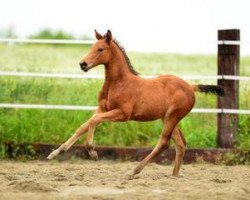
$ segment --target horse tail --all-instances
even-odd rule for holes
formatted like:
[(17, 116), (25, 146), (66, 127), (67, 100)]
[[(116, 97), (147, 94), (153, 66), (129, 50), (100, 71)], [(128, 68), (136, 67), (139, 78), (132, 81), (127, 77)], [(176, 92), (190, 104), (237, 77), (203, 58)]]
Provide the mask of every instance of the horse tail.
[(225, 94), (223, 87), (216, 85), (192, 85), (194, 91), (202, 92), (205, 93), (212, 94), (220, 96), (224, 96)]

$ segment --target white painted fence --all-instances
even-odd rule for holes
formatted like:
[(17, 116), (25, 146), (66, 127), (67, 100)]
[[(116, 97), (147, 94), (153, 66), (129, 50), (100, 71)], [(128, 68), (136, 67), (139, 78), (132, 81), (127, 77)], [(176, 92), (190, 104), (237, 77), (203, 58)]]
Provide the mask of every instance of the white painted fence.
[(42, 44), (92, 44), (96, 41), (92, 40), (72, 40), (52, 39), (54, 40), (50, 39), (14, 39), (4, 38), (0, 38), (0, 42), (5, 43), (11, 43), (9, 44), (19, 43)]
[[(89, 79), (102, 79), (105, 77), (102, 75), (96, 75), (90, 74), (86, 75), (78, 74), (73, 74), (51, 73), (40, 73), (24, 72), (20, 72), (0, 71), (0, 76), (9, 76), (26, 77), (49, 78), (69, 78), (80, 79), (84, 78)], [(97, 106), (87, 106), (65, 105), (52, 105), (30, 104), (26, 104), (4, 103), (0, 103), (0, 108), (35, 109), (45, 109), (68, 110), (82, 110), (89, 111), (96, 110)], [(26, 43), (49, 44), (92, 44), (95, 42), (92, 40), (54, 40), (48, 39), (50, 40), (44, 39), (0, 39), (0, 42), (13, 44), (14, 43)], [(231, 80), (250, 81), (250, 77), (238, 76), (221, 75), (213, 76), (205, 76), (199, 75), (197, 76), (182, 76), (180, 77), (186, 80), (215, 80), (222, 79)], [(191, 112), (198, 113), (216, 113), (239, 114), (250, 114), (250, 110), (223, 109), (208, 109), (202, 108), (198, 109), (194, 108)], [(218, 41), (218, 44), (229, 45), (240, 45), (240, 41), (228, 41), (224, 40), (222, 41)], [(153, 76), (141, 76), (147, 78), (152, 78), (157, 76), (151, 75)]]
[[(98, 75), (90, 74), (89, 75), (83, 74), (85, 75), (79, 74), (73, 74), (51, 73), (42, 73), (22, 72), (18, 72), (0, 71), (0, 76), (11, 76), (24, 77), (47, 78), (62, 78), (85, 79), (102, 79), (105, 77), (102, 75)], [(89, 111), (96, 110), (97, 106), (87, 106), (65, 105), (52, 105), (30, 104), (24, 104), (0, 103), (0, 108), (6, 108), (29, 109), (44, 109), (67, 110), (82, 110)], [(215, 80), (220, 79), (250, 81), (250, 77), (234, 76), (219, 75), (215, 76), (203, 76), (200, 75), (196, 76), (182, 76), (180, 77), (186, 80)], [(250, 114), (250, 110), (246, 110), (226, 109), (209, 109), (202, 108), (198, 109), (192, 109), (191, 113), (192, 112), (197, 113), (217, 113), (238, 114)], [(148, 78), (152, 78), (157, 76), (151, 75), (153, 76), (143, 76), (141, 77)]]
[[(25, 77), (29, 77), (48, 78), (63, 78), (82, 79), (104, 79), (104, 75), (92, 74), (74, 74), (54, 73), (43, 73), (23, 72), (4, 71), (0, 71), (0, 76), (10, 76)], [(245, 76), (241, 76), (221, 75), (213, 75), (215, 76), (209, 75), (187, 75), (183, 76), (178, 76), (186, 80), (222, 80), (220, 79), (229, 80), (235, 80), (246, 81), (250, 81), (250, 77)], [(158, 77), (155, 75), (143, 75), (140, 77), (147, 78), (151, 78)]]

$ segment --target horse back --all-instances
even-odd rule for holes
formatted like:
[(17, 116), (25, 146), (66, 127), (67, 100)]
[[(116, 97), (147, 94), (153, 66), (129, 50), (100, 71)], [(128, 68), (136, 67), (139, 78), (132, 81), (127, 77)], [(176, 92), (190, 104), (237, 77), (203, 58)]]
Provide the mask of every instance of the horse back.
[(138, 81), (136, 89), (134, 91), (134, 97), (135, 95), (134, 102), (133, 111), (131, 115), (131, 119), (141, 121), (149, 121), (164, 117), (169, 110), (179, 110), (178, 114), (181, 117), (189, 112), (193, 106), (195, 101), (194, 94), (193, 90), (190, 84), (183, 80), (175, 76), (169, 75), (161, 76), (151, 79), (142, 79)]

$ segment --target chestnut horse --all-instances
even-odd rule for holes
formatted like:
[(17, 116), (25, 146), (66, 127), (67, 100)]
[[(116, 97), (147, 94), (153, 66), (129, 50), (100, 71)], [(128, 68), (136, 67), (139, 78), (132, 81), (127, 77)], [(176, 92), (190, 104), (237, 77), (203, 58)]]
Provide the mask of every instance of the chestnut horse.
[(91, 158), (97, 160), (98, 156), (93, 145), (93, 138), (95, 127), (102, 122), (107, 121), (118, 122), (124, 122), (129, 120), (142, 121), (150, 121), (160, 119), (163, 121), (163, 129), (158, 142), (156, 146), (151, 153), (136, 166), (128, 175), (132, 176), (141, 172), (145, 166), (163, 151), (169, 147), (171, 137), (176, 145), (176, 154), (173, 175), (178, 176), (180, 165), (184, 155), (186, 143), (185, 139), (181, 131), (178, 127), (178, 123), (190, 112), (194, 105), (195, 101), (194, 91), (211, 93), (222, 96), (224, 92), (222, 88), (218, 86), (204, 85), (191, 85), (182, 79), (172, 75), (165, 75), (150, 79), (141, 78), (133, 68), (125, 52), (124, 48), (119, 45), (117, 41), (113, 39), (110, 30), (103, 36), (95, 31), (97, 41), (92, 47), (88, 55), (80, 61), (80, 67), (85, 72), (101, 64), (105, 66), (105, 80), (102, 88), (99, 94), (98, 103), (98, 107), (93, 116), (76, 130), (75, 134), (57, 149), (52, 152), (47, 159), (52, 159), (62, 151), (67, 151), (83, 134), (87, 132), (86, 147)]

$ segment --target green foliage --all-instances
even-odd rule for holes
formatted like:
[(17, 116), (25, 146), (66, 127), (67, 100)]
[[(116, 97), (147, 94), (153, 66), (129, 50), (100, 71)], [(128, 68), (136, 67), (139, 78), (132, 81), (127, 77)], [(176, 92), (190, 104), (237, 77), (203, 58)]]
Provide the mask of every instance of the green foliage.
[(67, 33), (61, 30), (55, 31), (50, 30), (52, 29), (46, 28), (42, 30), (37, 33), (33, 34), (34, 35), (29, 36), (29, 38), (36, 39), (74, 39), (73, 35), (72, 35), (69, 33)]
[(222, 164), (229, 165), (235, 165), (244, 164), (249, 165), (250, 163), (250, 151), (248, 146), (248, 150), (242, 150), (236, 151), (232, 153), (227, 153), (223, 155), (223, 159), (221, 161)]
[[(93, 114), (93, 112), (85, 111), (39, 110), (31, 109), (0, 109), (0, 157), (4, 157), (5, 153), (5, 148), (1, 145), (5, 142), (26, 143), (38, 142), (43, 143), (53, 143), (58, 144), (63, 142), (72, 135), (77, 128)], [(102, 84), (102, 80), (36, 78), (18, 77), (0, 77), (0, 102), (44, 104), (87, 105), (93, 106), (97, 105), (97, 96)], [(0, 69), (8, 71), (21, 71), (61, 73), (83, 73), (78, 66), (80, 60), (90, 48), (86, 45), (15, 45), (0, 45)], [(136, 69), (142, 74), (175, 74), (180, 75), (203, 74), (216, 75), (216, 56), (186, 55), (137, 53), (131, 52), (129, 56)], [(95, 137), (95, 143), (102, 145), (131, 146), (152, 146), (156, 144), (162, 129), (162, 124), (160, 120), (145, 123), (139, 122), (115, 123), (105, 123), (97, 127)], [(215, 114), (191, 113), (181, 122), (181, 128), (187, 140), (188, 147), (216, 147), (216, 125), (217, 123)], [(250, 149), (250, 133), (249, 135), (250, 119), (246, 114), (240, 117), (240, 129), (237, 138), (237, 146), (242, 149)], [(203, 107), (212, 108), (216, 108), (216, 97), (211, 95), (197, 94), (196, 95), (196, 108)], [(248, 98), (250, 94), (249, 84), (243, 81), (240, 85), (240, 107), (243, 109), (249, 109), (250, 104)], [(241, 74), (249, 76), (248, 68), (250, 61), (249, 57), (242, 57)], [(103, 66), (100, 66), (87, 73), (100, 74), (104, 73)], [(216, 84), (216, 82), (205, 80), (198, 82), (204, 84)], [(84, 138), (77, 143), (82, 143)]]
[(239, 129), (238, 133), (236, 137), (236, 144), (240, 149), (245, 150), (245, 151), (250, 149), (250, 117), (245, 115), (241, 115), (243, 116), (240, 116), (239, 125)]
[(5, 144), (0, 142), (0, 159), (7, 158), (7, 152), (6, 145)]
[(0, 143), (0, 159), (6, 158), (26, 160), (37, 159), (38, 157), (37, 153), (35, 150), (34, 146), (30, 144), (24, 144), (26, 143), (20, 144), (19, 144), (15, 142), (7, 142), (3, 143)]

